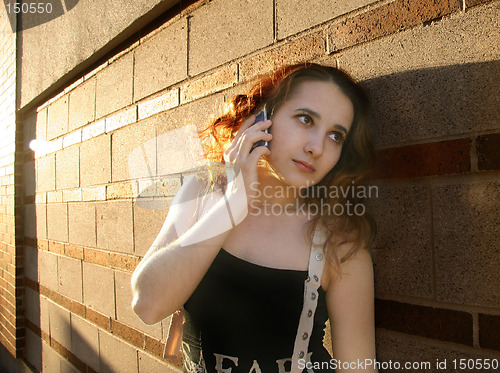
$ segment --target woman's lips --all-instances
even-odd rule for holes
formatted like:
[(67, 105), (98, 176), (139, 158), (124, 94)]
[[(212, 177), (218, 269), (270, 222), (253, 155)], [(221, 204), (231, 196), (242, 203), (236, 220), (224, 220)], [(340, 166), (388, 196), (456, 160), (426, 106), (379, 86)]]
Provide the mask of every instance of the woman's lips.
[(308, 173), (312, 173), (316, 171), (315, 170), (313, 166), (309, 163), (304, 161), (293, 160), (294, 164), (301, 170)]

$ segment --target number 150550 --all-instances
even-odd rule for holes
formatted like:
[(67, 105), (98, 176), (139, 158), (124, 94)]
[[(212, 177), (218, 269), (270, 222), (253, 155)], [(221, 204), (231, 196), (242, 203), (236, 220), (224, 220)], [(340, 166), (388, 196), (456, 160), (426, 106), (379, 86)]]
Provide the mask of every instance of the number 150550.
[(24, 2), (23, 3), (16, 2), (12, 3), (6, 3), (7, 13), (21, 13), (25, 14), (29, 13), (34, 14), (39, 13), (37, 14), (46, 13), (52, 13), (53, 7), (51, 3), (32, 2), (28, 3)]

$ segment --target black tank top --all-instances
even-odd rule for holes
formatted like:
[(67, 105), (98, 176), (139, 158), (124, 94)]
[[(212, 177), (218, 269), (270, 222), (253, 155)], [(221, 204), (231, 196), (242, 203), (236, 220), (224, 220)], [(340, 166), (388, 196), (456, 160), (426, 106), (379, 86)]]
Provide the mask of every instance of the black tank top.
[[(250, 372), (275, 373), (290, 371), (291, 359), (301, 311), (303, 306), (304, 282), (308, 275), (307, 271), (288, 270), (265, 267), (242, 260), (221, 249), (208, 271), (185, 305), (185, 317), (183, 341), (184, 372), (216, 372), (216, 365), (220, 371), (231, 368), (231, 373)], [(328, 317), (324, 290), (320, 287), (317, 307), (308, 351), (312, 354), (310, 358), (312, 362), (329, 362), (331, 357), (323, 345), (325, 323)]]

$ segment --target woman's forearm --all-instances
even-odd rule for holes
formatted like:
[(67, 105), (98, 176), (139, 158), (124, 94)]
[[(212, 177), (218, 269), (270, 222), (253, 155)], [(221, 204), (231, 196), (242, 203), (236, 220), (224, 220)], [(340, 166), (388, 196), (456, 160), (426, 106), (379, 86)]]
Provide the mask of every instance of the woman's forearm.
[[(133, 300), (132, 307), (142, 320), (149, 324), (156, 323), (181, 307), (187, 300), (204, 276), (232, 229), (246, 214), (246, 199), (242, 190), (234, 187), (225, 195), (219, 194), (216, 202), (185, 232), (183, 226), (167, 220), (166, 225), (170, 225), (170, 230), (163, 229), (150, 250), (135, 270), (132, 279)], [(179, 238), (171, 242), (168, 237), (176, 224)], [(170, 219), (175, 219), (180, 216), (174, 213)], [(183, 205), (179, 204), (175, 207), (182, 209)]]

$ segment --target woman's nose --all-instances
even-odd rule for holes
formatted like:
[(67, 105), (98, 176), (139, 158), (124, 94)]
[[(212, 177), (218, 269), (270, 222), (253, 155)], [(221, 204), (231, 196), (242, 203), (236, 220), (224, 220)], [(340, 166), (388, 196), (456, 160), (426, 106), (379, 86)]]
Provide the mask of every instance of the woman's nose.
[(321, 156), (324, 150), (324, 136), (318, 133), (317, 133), (309, 135), (306, 142), (306, 143), (304, 147), (305, 152), (309, 154), (313, 157), (316, 157)]

